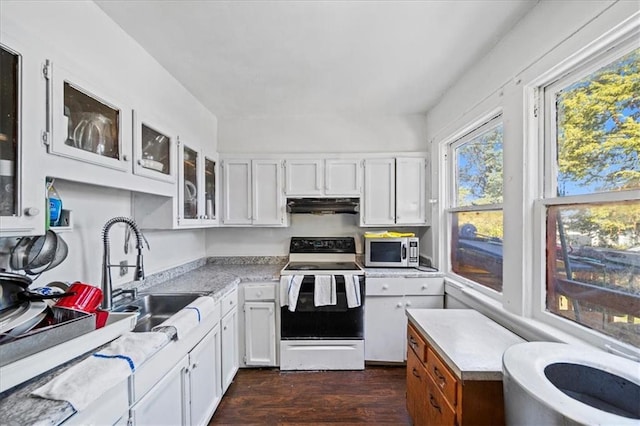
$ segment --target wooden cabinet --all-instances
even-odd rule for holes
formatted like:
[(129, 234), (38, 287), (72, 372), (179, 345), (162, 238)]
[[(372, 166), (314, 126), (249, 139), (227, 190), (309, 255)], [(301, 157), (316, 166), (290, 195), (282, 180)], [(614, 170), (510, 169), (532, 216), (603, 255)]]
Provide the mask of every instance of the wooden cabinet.
[(320, 197), (324, 196), (331, 197), (343, 196), (358, 197), (361, 193), (361, 159), (287, 159), (285, 163), (285, 195), (291, 197)]
[(415, 425), (503, 425), (505, 421), (504, 416), (504, 407), (501, 380), (462, 380), (427, 341), (417, 329), (410, 323), (407, 329), (407, 408)]
[(382, 278), (372, 277), (367, 279), (367, 283), (365, 319), (365, 359), (369, 361), (392, 362), (403, 362), (407, 357), (406, 349), (407, 343), (405, 335), (407, 320), (405, 309), (410, 308), (442, 308), (444, 301), (444, 283), (442, 277), (414, 278)]
[(363, 208), (361, 214), (361, 226), (410, 225), (420, 226), (428, 224), (427, 194), (427, 157), (400, 157), (398, 158), (372, 158), (364, 160), (364, 173)]
[(282, 195), (282, 165), (280, 160), (242, 159), (223, 159), (224, 208), (223, 225), (248, 225), (281, 226), (285, 225), (285, 207)]
[(278, 345), (278, 315), (276, 293), (276, 283), (249, 283), (242, 286), (243, 302), (242, 308), (243, 316), (239, 334), (241, 341), (242, 353), (241, 365), (245, 367), (260, 366), (278, 366), (276, 349)]
[(221, 337), (221, 365), (222, 387), (222, 394), (226, 391), (236, 374), (239, 366), (238, 351), (238, 311), (237, 307), (238, 299), (238, 290), (234, 290), (221, 299), (221, 308), (222, 316), (220, 321)]

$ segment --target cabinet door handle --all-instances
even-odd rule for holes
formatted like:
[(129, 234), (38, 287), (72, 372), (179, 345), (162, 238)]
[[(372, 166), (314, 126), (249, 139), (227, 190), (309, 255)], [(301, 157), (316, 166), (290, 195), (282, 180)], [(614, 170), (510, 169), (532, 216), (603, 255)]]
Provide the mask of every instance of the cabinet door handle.
[(411, 305), (411, 301), (407, 301), (406, 304), (407, 307), (410, 307)]
[(444, 387), (446, 384), (446, 378), (444, 377), (436, 366), (434, 366), (433, 369), (433, 371), (437, 378), (442, 382), (441, 387)]
[(437, 411), (438, 409), (438, 412), (442, 413), (441, 407), (438, 405), (433, 395), (430, 392), (430, 397), (429, 401), (433, 408), (434, 407)]
[(398, 302), (396, 306), (399, 308), (403, 307), (403, 306), (402, 302)]
[(384, 284), (382, 287), (383, 290), (386, 290), (390, 287), (386, 284)]
[(413, 367), (412, 372), (413, 375), (421, 380), (421, 377), (415, 367), (414, 369)]
[(414, 340), (413, 336), (409, 336), (409, 342), (410, 346), (414, 349), (417, 349), (418, 343)]

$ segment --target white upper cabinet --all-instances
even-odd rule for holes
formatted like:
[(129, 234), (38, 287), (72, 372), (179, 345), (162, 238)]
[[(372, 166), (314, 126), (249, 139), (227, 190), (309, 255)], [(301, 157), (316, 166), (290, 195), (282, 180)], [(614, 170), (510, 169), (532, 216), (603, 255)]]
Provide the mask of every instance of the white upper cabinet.
[(83, 161), (89, 163), (128, 172), (131, 168), (131, 142), (132, 138), (131, 109), (127, 108), (125, 102), (116, 96), (114, 90), (88, 81), (59, 65), (49, 64), (45, 71), (48, 82), (50, 98), (49, 103), (50, 124), (49, 133), (51, 139), (48, 144), (50, 153)]
[(361, 214), (361, 226), (408, 225), (420, 226), (429, 224), (426, 205), (427, 161), (426, 157), (381, 158), (366, 159), (364, 163), (364, 179), (363, 210)]
[(409, 225), (423, 225), (427, 223), (426, 192), (426, 182), (427, 162), (426, 158), (396, 158), (396, 224)]
[(285, 161), (286, 180), (285, 194), (289, 197), (311, 197), (360, 196), (361, 190), (361, 159), (289, 159)]
[(246, 225), (285, 226), (285, 210), (284, 199), (282, 195), (282, 164), (280, 160), (268, 159), (261, 160), (241, 159), (223, 159), (224, 210), (223, 225)]
[(133, 137), (134, 155), (133, 170), (135, 174), (168, 182), (175, 182), (177, 174), (177, 138), (174, 133), (168, 130), (161, 124), (161, 120), (152, 117), (138, 110), (133, 110)]
[(178, 185), (178, 218), (177, 223), (179, 227), (199, 227), (217, 224), (216, 197), (216, 188), (217, 162), (214, 158), (207, 156), (200, 150), (194, 149), (182, 141), (178, 141), (180, 162)]
[(0, 45), (0, 204), (0, 237), (23, 235), (36, 235), (44, 233), (46, 214), (44, 177), (35, 172), (41, 167), (36, 158), (30, 155), (32, 150), (26, 148), (26, 141), (39, 141), (42, 127), (41, 100), (39, 94), (43, 93), (44, 86), (39, 73), (39, 63), (12, 39), (3, 33)]
[(364, 164), (364, 187), (363, 204), (361, 214), (361, 223), (363, 226), (395, 224), (395, 160), (391, 158), (382, 159), (377, 158), (373, 159), (365, 159)]

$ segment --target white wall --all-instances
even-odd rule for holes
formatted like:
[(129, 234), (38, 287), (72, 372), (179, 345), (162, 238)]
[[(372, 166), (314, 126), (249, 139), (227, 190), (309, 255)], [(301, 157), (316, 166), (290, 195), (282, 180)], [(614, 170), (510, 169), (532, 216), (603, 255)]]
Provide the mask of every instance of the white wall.
[(386, 116), (325, 116), (252, 117), (242, 118), (234, 117), (219, 117), (219, 127), (218, 148), (220, 153), (289, 153), (312, 152), (394, 152), (423, 151), (427, 150), (425, 119), (424, 115)]
[[(327, 215), (295, 214), (290, 217), (289, 227), (285, 228), (218, 228), (208, 230), (206, 241), (207, 255), (212, 256), (288, 256), (290, 239), (292, 236), (301, 237), (328, 236), (337, 237), (354, 237), (356, 241), (356, 252), (362, 253), (362, 241), (365, 230), (375, 232), (378, 228), (358, 228), (359, 215), (341, 214)], [(413, 232), (420, 238), (426, 228), (412, 228), (392, 227), (391, 229), (407, 232)]]
[[(38, 106), (23, 117), (23, 142), (25, 146), (25, 166), (29, 173), (37, 175), (37, 186), (28, 190), (44, 192), (44, 177), (67, 169), (68, 177), (79, 182), (57, 180), (55, 185), (63, 200), (65, 208), (73, 210), (74, 231), (61, 234), (69, 246), (69, 257), (61, 266), (41, 276), (35, 284), (44, 284), (52, 280), (79, 280), (99, 285), (102, 249), (101, 230), (107, 219), (118, 215), (131, 216), (130, 192), (85, 184), (103, 172), (102, 168), (85, 164), (76, 160), (50, 155), (39, 142), (39, 131), (44, 128), (45, 113), (44, 94), (44, 80), (37, 75), (39, 67), (47, 59), (53, 60), (54, 68), (59, 64), (99, 86), (114, 89), (130, 108), (142, 110), (178, 132), (186, 140), (207, 144), (207, 152), (216, 151), (216, 117), (202, 105), (176, 80), (112, 21), (92, 1), (23, 1), (1, 0), (0, 5), (0, 29), (2, 33), (2, 42), (15, 41), (23, 48), (25, 78), (23, 85), (38, 85), (37, 95), (24, 100)], [(202, 230), (168, 232), (146, 232), (152, 250), (145, 253), (146, 273), (152, 273), (203, 257), (205, 253), (205, 236)], [(123, 228), (115, 225), (112, 230), (112, 260), (117, 262), (126, 258), (133, 262), (135, 257), (123, 253)], [(131, 271), (124, 278), (116, 278), (119, 272), (114, 269), (114, 283), (131, 281)], [(105, 181), (99, 183), (108, 185), (114, 182)], [(0, 255), (0, 264), (7, 259)], [(135, 178), (141, 183), (145, 178)]]

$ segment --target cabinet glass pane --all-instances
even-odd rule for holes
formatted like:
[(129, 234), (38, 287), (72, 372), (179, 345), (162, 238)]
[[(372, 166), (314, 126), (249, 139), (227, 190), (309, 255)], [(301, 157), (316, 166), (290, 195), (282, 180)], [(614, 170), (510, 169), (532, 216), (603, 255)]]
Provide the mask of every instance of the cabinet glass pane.
[(205, 209), (206, 209), (205, 213), (208, 219), (212, 219), (216, 217), (215, 194), (215, 161), (205, 158)]
[(142, 123), (142, 158), (140, 161), (140, 165), (144, 168), (157, 171), (166, 175), (170, 175), (170, 138)]
[(12, 216), (17, 214), (17, 192), (18, 188), (17, 179), (17, 171), (18, 163), (17, 154), (18, 143), (19, 83), (19, 56), (0, 47), (0, 216)]
[(64, 115), (68, 121), (67, 128), (67, 137), (65, 144), (75, 148), (94, 153), (98, 155), (115, 159), (120, 159), (119, 122), (119, 110), (113, 108), (78, 90), (69, 83), (64, 82)]
[(185, 146), (184, 148), (183, 165), (184, 187), (184, 197), (183, 216), (187, 219), (193, 219), (197, 218), (197, 198), (198, 190), (197, 183), (198, 153), (195, 151)]

